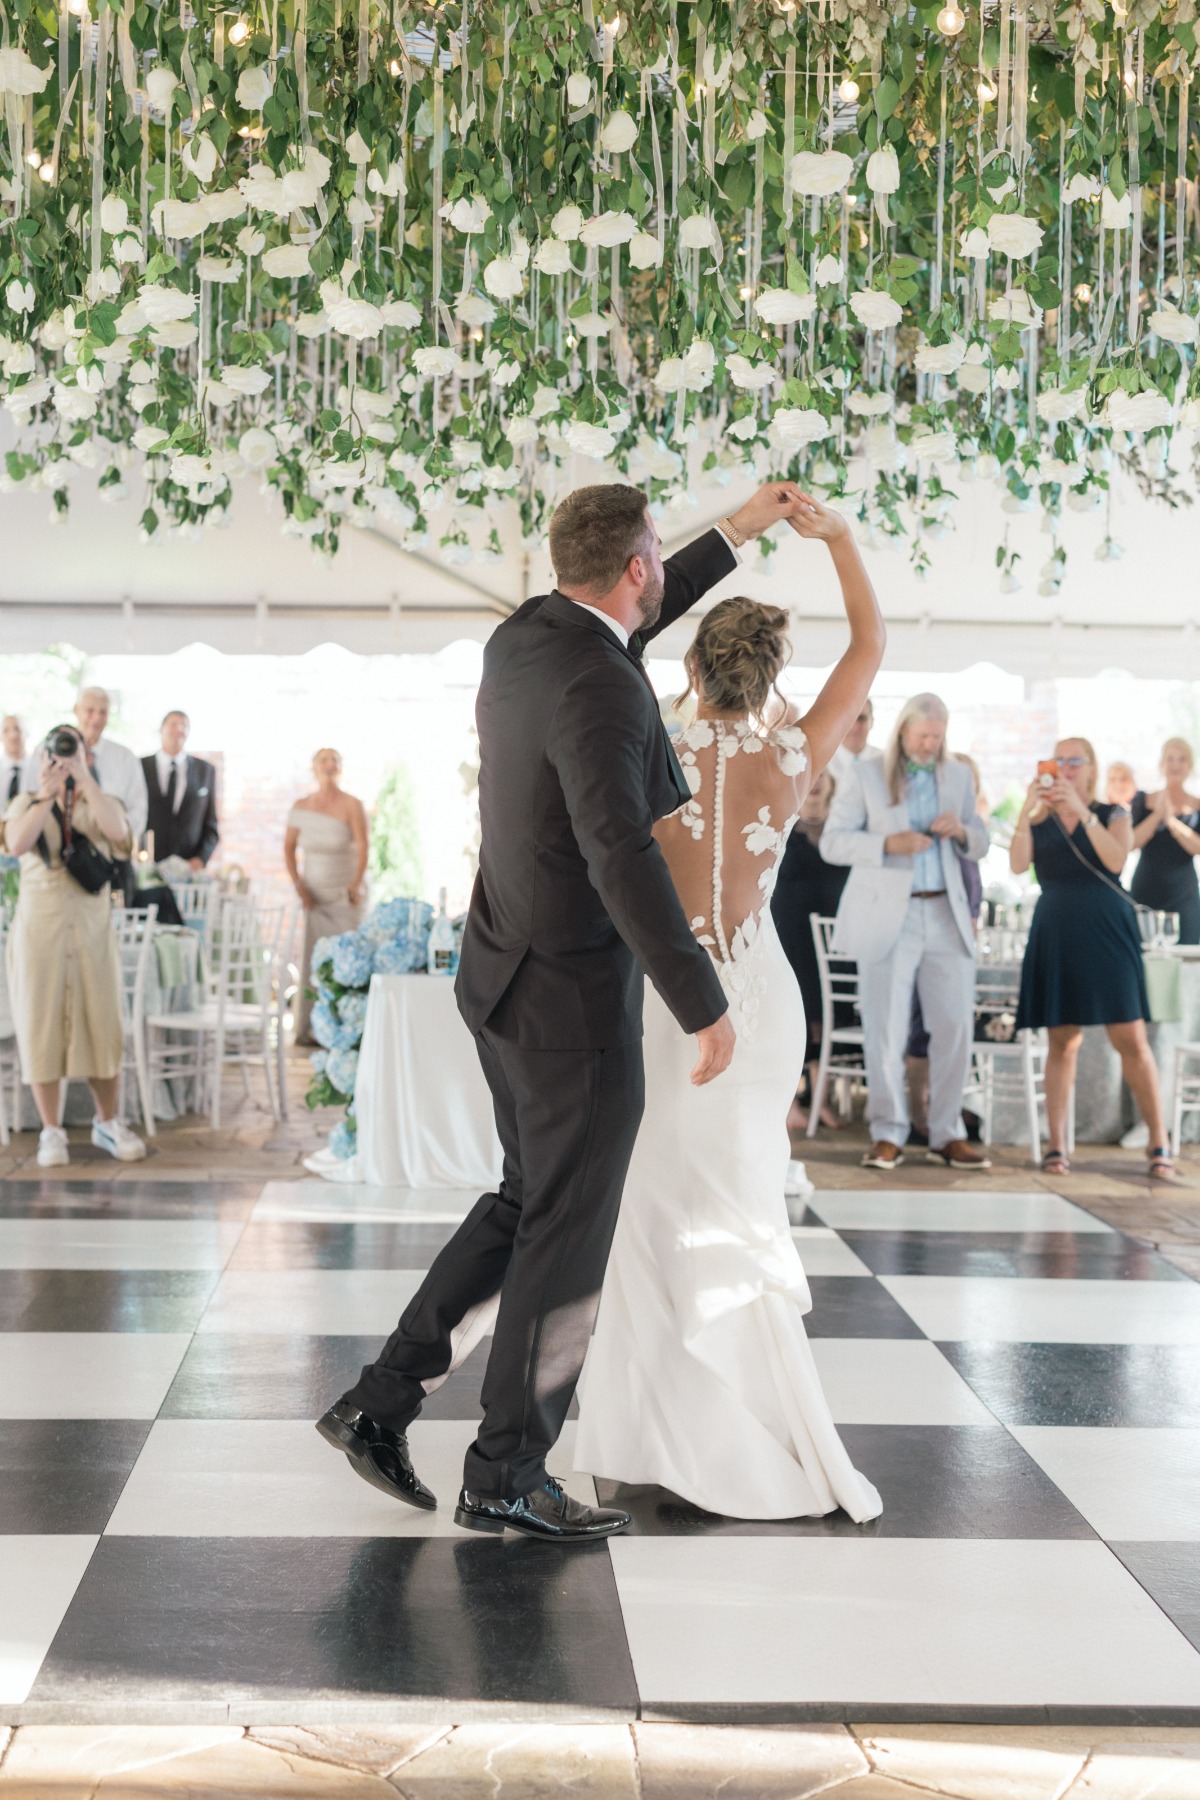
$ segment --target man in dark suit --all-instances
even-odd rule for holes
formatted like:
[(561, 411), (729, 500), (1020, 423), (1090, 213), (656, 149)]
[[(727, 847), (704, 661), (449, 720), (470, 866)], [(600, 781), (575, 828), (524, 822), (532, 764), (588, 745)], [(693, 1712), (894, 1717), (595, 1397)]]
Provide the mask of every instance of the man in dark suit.
[(496, 1295), (500, 1302), (482, 1394), (484, 1417), (468, 1456), (455, 1522), (472, 1529), (584, 1542), (623, 1529), (627, 1514), (574, 1502), (546, 1472), (545, 1458), (560, 1432), (586, 1352), (644, 1098), (641, 1043), (643, 970), (699, 1050), (693, 1082), (710, 1081), (729, 1065), (734, 1037), (723, 992), (707, 952), (696, 943), (651, 828), (690, 797), (641, 659), (644, 645), (737, 566), (736, 546), (787, 516), (800, 497), (787, 485), (764, 487), (743, 509), (666, 561), (643, 494), (628, 486), (577, 489), (556, 508), (549, 533), (557, 590), (527, 602), (496, 630), (487, 647), (479, 696), (481, 854), (463, 945), (456, 995), (492, 1093), (504, 1162), (500, 1191), (483, 1196), (440, 1254), (377, 1360), (317, 1425), (371, 1485), (428, 1510), (437, 1501), (413, 1471), (405, 1434), (424, 1399), (482, 1336)]
[(148, 827), (154, 834), (156, 861), (173, 856), (184, 858), (194, 872), (206, 867), (220, 841), (216, 802), (216, 773), (212, 763), (187, 755), (186, 746), (191, 724), (186, 713), (173, 709), (162, 720), (160, 751), (142, 759), (149, 801)]

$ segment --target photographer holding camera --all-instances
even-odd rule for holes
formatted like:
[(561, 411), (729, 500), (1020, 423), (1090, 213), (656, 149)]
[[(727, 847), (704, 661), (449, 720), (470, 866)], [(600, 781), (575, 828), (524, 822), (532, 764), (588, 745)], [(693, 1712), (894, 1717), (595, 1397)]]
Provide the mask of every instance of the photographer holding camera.
[(74, 726), (56, 726), (39, 750), (37, 792), (19, 794), (9, 803), (0, 832), (0, 847), (21, 860), (20, 892), (7, 949), (8, 982), (23, 1075), (30, 1084), (42, 1125), (37, 1161), (41, 1168), (68, 1164), (68, 1140), (60, 1124), (62, 1079), (86, 1079), (96, 1105), (91, 1141), (121, 1161), (144, 1157), (145, 1144), (116, 1117), (120, 1067), (123, 1055), (119, 952), (112, 924), (108, 886), (117, 872), (114, 858), (130, 856), (133, 834), (122, 801), (101, 789), (88, 767), (83, 737)]

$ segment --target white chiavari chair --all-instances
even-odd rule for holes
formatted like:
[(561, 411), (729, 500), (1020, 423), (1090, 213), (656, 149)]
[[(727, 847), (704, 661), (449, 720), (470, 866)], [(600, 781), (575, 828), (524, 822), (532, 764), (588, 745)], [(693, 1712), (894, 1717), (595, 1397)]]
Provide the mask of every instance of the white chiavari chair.
[[(964, 1101), (980, 1114), (982, 1142), (991, 1144), (997, 1100), (1005, 1099), (1025, 1104), (1033, 1163), (1040, 1163), (1048, 1038), (1045, 1030), (1014, 1031), (1027, 932), (997, 927), (985, 927), (978, 932), (975, 998), (975, 1016), (985, 1035), (973, 1044), (971, 1071)], [(1075, 1100), (1073, 1091), (1069, 1103), (1066, 1151), (1071, 1153), (1075, 1142)]]
[(158, 909), (155, 904), (142, 909), (119, 908), (114, 911), (113, 921), (121, 962), (120, 995), (124, 1042), (119, 1091), (118, 1116), (128, 1123), (132, 1088), (136, 1086), (142, 1121), (148, 1137), (156, 1135), (154, 1112), (148, 1066), (144, 1052), (144, 1033), (140, 1025), (145, 1009)]
[[(0, 1016), (0, 1147), (9, 1145), (11, 1132), (19, 1128), (21, 1073), (15, 1030), (11, 1018)], [(0, 971), (3, 967), (10, 921), (0, 913)]]
[[(822, 1005), (822, 1031), (816, 1082), (811, 1096), (807, 1136), (815, 1136), (822, 1108), (831, 1083), (865, 1079), (864, 1036), (859, 1005), (859, 982), (857, 964), (833, 955), (831, 948), (836, 919), (811, 913), (810, 920), (819, 971)], [(852, 1025), (836, 1023), (838, 1006), (850, 1006), (857, 1022)]]

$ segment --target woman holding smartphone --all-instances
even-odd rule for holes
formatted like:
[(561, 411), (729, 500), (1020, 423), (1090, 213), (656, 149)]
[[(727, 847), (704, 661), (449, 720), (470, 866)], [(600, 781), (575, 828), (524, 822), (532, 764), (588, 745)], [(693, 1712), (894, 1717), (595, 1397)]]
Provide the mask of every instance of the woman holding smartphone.
[(1022, 971), (1016, 1030), (1048, 1028), (1049, 1044), (1045, 1081), (1049, 1146), (1042, 1160), (1043, 1173), (1060, 1176), (1069, 1172), (1066, 1144), (1067, 1117), (1084, 1025), (1104, 1025), (1149, 1131), (1150, 1177), (1163, 1182), (1174, 1181), (1156, 1066), (1145, 1033), (1149, 1010), (1134, 903), (1118, 880), (1130, 851), (1132, 834), (1128, 815), (1120, 807), (1094, 801), (1097, 772), (1094, 750), (1085, 738), (1060, 739), (1051, 768), (1043, 764), (1030, 786), (1010, 844), (1010, 865), (1017, 875), (1034, 866), (1040, 888)]

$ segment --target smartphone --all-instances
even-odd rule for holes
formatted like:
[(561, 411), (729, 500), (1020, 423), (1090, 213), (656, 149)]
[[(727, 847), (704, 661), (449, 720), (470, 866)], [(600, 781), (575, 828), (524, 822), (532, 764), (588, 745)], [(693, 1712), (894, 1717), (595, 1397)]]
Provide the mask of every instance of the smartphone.
[(1058, 767), (1055, 759), (1049, 760), (1040, 760), (1037, 765), (1037, 783), (1040, 788), (1048, 790), (1053, 786), (1058, 777)]

